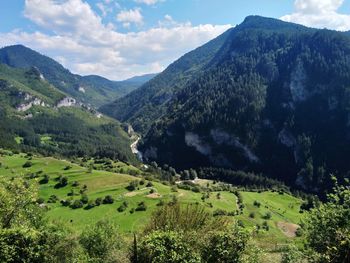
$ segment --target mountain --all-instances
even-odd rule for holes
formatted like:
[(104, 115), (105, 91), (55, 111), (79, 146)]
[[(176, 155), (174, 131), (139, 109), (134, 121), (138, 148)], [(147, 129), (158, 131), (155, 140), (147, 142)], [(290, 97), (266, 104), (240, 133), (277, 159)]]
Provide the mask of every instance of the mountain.
[(150, 73), (152, 74), (147, 74), (139, 76), (135, 76), (131, 78), (124, 80), (124, 82), (131, 83), (138, 83), (143, 84), (149, 81), (154, 78), (154, 77), (158, 75), (158, 73)]
[(195, 78), (197, 73), (204, 69), (225, 42), (226, 39), (230, 32), (230, 30), (219, 37), (211, 41), (205, 45), (185, 55), (181, 58), (173, 63), (163, 72), (159, 74), (136, 90), (110, 104), (105, 105), (100, 108), (101, 111), (121, 121), (126, 121), (132, 123), (134, 128), (138, 131), (146, 132), (154, 120), (165, 114), (167, 102), (171, 100), (176, 92), (182, 89), (186, 84)]
[(136, 82), (113, 81), (97, 76), (80, 76), (76, 74), (72, 74), (70, 71), (54, 60), (22, 45), (15, 45), (0, 49), (0, 63), (6, 64), (11, 67), (18, 68), (27, 68), (36, 67), (41, 73), (45, 79), (62, 91), (82, 102), (97, 107), (110, 102), (125, 95), (131, 91), (137, 88), (143, 83), (142, 81)]
[(18, 69), (0, 63), (0, 147), (14, 150), (40, 153), (45, 155), (70, 157), (89, 156), (107, 157), (135, 163), (136, 159), (130, 148), (130, 139), (125, 129), (119, 122), (101, 115), (93, 109), (77, 101), (48, 82), (37, 68)]
[(333, 173), (340, 178), (345, 177), (350, 169), (350, 164), (347, 159), (350, 153), (350, 40), (346, 33), (308, 28), (303, 26), (274, 19), (250, 16), (242, 23), (216, 39), (182, 57), (162, 73), (139, 89), (112, 104), (110, 113), (124, 121), (128, 121), (144, 134), (141, 148), (146, 159), (168, 164), (180, 168), (207, 166), (225, 167), (261, 173), (307, 190), (318, 191), (325, 189), (331, 184), (328, 174)]

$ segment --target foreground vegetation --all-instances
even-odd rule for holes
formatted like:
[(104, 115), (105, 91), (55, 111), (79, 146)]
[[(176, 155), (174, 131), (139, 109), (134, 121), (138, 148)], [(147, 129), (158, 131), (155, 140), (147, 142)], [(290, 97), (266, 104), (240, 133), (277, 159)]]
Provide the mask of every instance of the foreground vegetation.
[[(27, 154), (16, 154), (2, 149), (0, 159), (0, 177), (1, 182), (0, 197), (1, 230), (0, 237), (0, 262), (219, 262), (264, 262), (331, 262), (347, 262), (349, 245), (349, 221), (348, 213), (350, 193), (348, 188), (337, 186), (335, 194), (329, 196), (329, 203), (318, 206), (309, 212), (300, 209), (306, 205), (304, 201), (281, 190), (246, 190), (215, 181), (201, 179), (181, 181), (180, 177), (187, 176), (185, 172), (171, 176), (166, 180), (162, 180), (169, 172), (153, 166), (140, 168), (108, 159), (76, 159), (72, 162)], [(193, 175), (194, 171), (189, 171), (189, 177)]]

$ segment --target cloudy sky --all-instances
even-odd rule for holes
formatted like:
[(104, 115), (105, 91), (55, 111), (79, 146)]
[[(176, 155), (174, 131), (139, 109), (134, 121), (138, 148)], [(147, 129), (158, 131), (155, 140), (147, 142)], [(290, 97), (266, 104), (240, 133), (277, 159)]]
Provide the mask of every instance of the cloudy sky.
[(162, 71), (165, 67), (185, 53), (201, 45), (239, 23), (248, 15), (254, 14), (277, 18), (319, 28), (326, 28), (340, 30), (350, 30), (350, 0), (11, 0), (0, 1), (0, 47), (15, 44), (23, 44), (55, 59), (73, 72), (84, 75), (97, 74), (115, 80), (125, 79), (132, 76)]

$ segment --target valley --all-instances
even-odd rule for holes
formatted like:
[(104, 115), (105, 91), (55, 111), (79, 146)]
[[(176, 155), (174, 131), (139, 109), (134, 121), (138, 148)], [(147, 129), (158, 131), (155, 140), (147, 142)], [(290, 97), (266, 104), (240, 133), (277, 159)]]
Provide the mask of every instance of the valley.
[[(103, 17), (92, 11), (89, 1), (75, 0), (55, 1), (37, 0), (70, 17), (66, 20), (53, 19), (45, 30), (52, 31), (51, 42), (42, 42), (39, 46), (55, 56), (49, 57), (21, 44), (0, 47), (0, 262), (9, 263), (282, 263), (350, 263), (350, 164), (347, 158), (350, 153), (350, 32), (316, 28), (258, 15), (247, 16), (240, 24), (220, 26), (177, 22), (168, 14), (158, 21), (158, 28), (149, 31), (127, 32), (135, 26), (139, 30), (146, 26), (140, 5), (145, 5), (153, 11), (171, 1), (123, 1), (138, 6), (127, 11), (122, 3), (106, 9), (111, 0), (95, 4)], [(76, 11), (93, 15), (92, 32), (75, 30), (61, 36), (54, 36), (74, 23)], [(123, 11), (113, 18), (120, 23), (117, 28), (112, 22), (105, 25), (108, 15), (116, 8)], [(170, 61), (162, 52), (169, 53), (175, 46), (179, 46), (177, 58)], [(63, 40), (61, 48), (45, 49), (42, 45)], [(24, 17), (42, 25), (44, 21), (33, 17), (26, 11)], [(143, 50), (136, 48), (151, 31)], [(196, 47), (182, 43), (191, 40), (197, 38)], [(93, 48), (82, 48), (92, 40), (97, 42)], [(163, 41), (171, 39), (171, 45), (165, 49)], [(181, 36), (179, 32), (184, 29), (194, 31)], [(81, 45), (68, 40), (73, 35)], [(68, 51), (67, 57), (61, 57), (58, 53)], [(83, 3), (77, 10), (71, 7)]]

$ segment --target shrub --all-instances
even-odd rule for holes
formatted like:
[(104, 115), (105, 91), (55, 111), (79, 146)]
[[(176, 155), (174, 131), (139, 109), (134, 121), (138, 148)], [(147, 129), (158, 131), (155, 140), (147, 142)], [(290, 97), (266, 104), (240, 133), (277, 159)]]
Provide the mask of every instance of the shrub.
[(225, 210), (221, 209), (218, 209), (213, 212), (213, 216), (223, 216), (227, 215), (227, 212)]
[(75, 209), (82, 208), (84, 204), (83, 203), (81, 200), (74, 200), (72, 204), (69, 206), (73, 209)]
[(65, 176), (60, 176), (58, 182), (55, 186), (55, 188), (60, 188), (64, 187), (68, 185), (68, 178)]
[(55, 195), (51, 195), (48, 200), (48, 203), (55, 203), (59, 200), (57, 196)]
[(72, 184), (73, 187), (78, 187), (80, 185), (78, 181), (74, 181)]
[(24, 163), (22, 167), (25, 168), (27, 168), (32, 167), (33, 163), (30, 161), (28, 161)]
[(45, 174), (41, 180), (38, 182), (41, 184), (47, 184), (48, 183), (50, 179), (49, 175)]
[(145, 237), (142, 241), (139, 247), (139, 251), (138, 258), (140, 262), (147, 262), (168, 263), (166, 262), (179, 263), (186, 262), (197, 263), (201, 262), (200, 257), (185, 240), (184, 236), (177, 232), (171, 231), (155, 231)]
[(153, 183), (149, 181), (146, 185), (146, 187), (153, 187)]
[(95, 203), (96, 206), (100, 206), (101, 205), (103, 201), (102, 198), (98, 197), (100, 198), (96, 198)]
[(137, 187), (139, 183), (136, 179), (135, 181), (130, 182), (128, 186), (125, 188), (129, 191), (133, 191), (136, 190)]
[(255, 213), (253, 212), (252, 211), (249, 215), (250, 218), (255, 218)]
[(87, 210), (91, 209), (95, 207), (95, 202), (93, 200), (89, 200), (89, 201), (86, 207), (84, 208)]
[(144, 201), (143, 201), (139, 203), (135, 210), (136, 211), (146, 211), (147, 209), (147, 207)]
[(73, 167), (69, 165), (65, 167), (64, 166), (64, 170), (69, 170)]
[(83, 204), (87, 204), (89, 200), (87, 195), (86, 194), (82, 194), (81, 197), (81, 199), (79, 200), (81, 200)]
[(259, 208), (260, 208), (261, 204), (259, 201), (255, 200), (253, 204), (255, 206)]
[(271, 219), (272, 215), (271, 212), (267, 212), (262, 218), (266, 220), (267, 220)]
[(114, 203), (114, 199), (111, 195), (107, 195), (103, 200), (103, 204), (113, 204)]
[(60, 202), (63, 206), (67, 206), (66, 207), (71, 205), (72, 203), (72, 199), (70, 198), (71, 199), (61, 200)]

